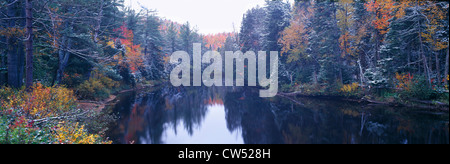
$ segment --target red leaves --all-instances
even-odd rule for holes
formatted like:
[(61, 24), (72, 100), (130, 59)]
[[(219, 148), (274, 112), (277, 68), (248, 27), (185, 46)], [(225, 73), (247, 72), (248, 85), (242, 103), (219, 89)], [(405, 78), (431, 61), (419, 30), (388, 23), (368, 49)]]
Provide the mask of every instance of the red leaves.
[(120, 38), (120, 40), (121, 44), (125, 47), (126, 53), (125, 51), (125, 56), (120, 55), (116, 55), (114, 58), (118, 60), (118, 64), (128, 68), (134, 73), (139, 70), (137, 68), (142, 67), (143, 63), (143, 57), (141, 45), (136, 45), (133, 43), (133, 39), (134, 35), (132, 30), (126, 29), (128, 28), (124, 25), (119, 28), (114, 30), (116, 32), (120, 31), (121, 33), (122, 38)]

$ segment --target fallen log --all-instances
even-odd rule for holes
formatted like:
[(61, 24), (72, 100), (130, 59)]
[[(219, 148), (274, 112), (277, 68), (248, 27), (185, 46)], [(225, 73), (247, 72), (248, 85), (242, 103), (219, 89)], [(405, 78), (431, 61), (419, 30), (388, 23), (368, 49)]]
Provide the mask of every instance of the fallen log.
[(295, 91), (297, 92), (288, 93), (284, 93), (282, 92), (277, 94), (277, 95), (288, 96), (296, 96), (302, 94), (302, 92), (300, 91)]

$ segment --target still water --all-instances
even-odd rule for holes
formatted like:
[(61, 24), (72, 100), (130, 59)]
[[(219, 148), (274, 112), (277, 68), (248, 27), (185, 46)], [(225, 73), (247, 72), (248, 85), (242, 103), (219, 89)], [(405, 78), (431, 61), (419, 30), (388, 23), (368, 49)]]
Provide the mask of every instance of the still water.
[(258, 90), (250, 88), (200, 87), (177, 87), (163, 88), (124, 94), (119, 97), (119, 102), (110, 108), (120, 116), (116, 123), (111, 126), (107, 135), (114, 143), (123, 144), (131, 143), (138, 144), (274, 144), (449, 144), (449, 113), (435, 113), (423, 111), (418, 109), (398, 108), (324, 99), (299, 98), (289, 99), (281, 97), (267, 98), (259, 98)]

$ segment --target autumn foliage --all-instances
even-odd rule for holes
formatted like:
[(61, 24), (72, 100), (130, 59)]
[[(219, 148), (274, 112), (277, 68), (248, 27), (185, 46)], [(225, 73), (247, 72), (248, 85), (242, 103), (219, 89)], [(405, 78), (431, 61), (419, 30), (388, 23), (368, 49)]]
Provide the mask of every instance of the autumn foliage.
[(373, 0), (365, 4), (367, 11), (375, 13), (375, 18), (372, 22), (373, 25), (379, 32), (382, 36), (388, 32), (388, 27), (390, 23), (390, 21), (388, 21), (394, 17), (394, 13), (395, 5), (394, 7), (395, 2), (392, 0)]
[(400, 73), (402, 74), (396, 73), (395, 77), (396, 83), (396, 88), (402, 89), (403, 90), (407, 90), (407, 91), (411, 90), (413, 83), (414, 76), (409, 73)]
[(358, 83), (351, 83), (353, 84), (349, 84), (343, 85), (341, 89), (340, 88), (340, 92), (346, 96), (355, 96), (359, 93), (359, 89), (360, 87)]
[(39, 83), (32, 86), (32, 92), (26, 92), (25, 89), (17, 90), (5, 87), (0, 89), (0, 144), (8, 144), (12, 143), (25, 144), (101, 144), (110, 143), (110, 141), (104, 141), (101, 136), (88, 133), (84, 126), (74, 122), (60, 122), (58, 118), (62, 118), (69, 117), (76, 109), (76, 98), (73, 92), (69, 89), (62, 87), (45, 87)]
[(140, 45), (135, 45), (133, 41), (134, 36), (133, 31), (128, 29), (127, 27), (123, 25), (119, 29), (115, 29), (115, 31), (120, 31), (122, 38), (118, 39), (119, 40), (121, 45), (124, 50), (124, 54), (118, 54), (114, 56), (114, 59), (118, 61), (118, 64), (124, 67), (128, 67), (134, 74), (137, 70), (138, 72), (139, 67), (142, 67), (143, 63), (143, 56), (142, 49)]
[(217, 50), (218, 48), (222, 48), (224, 46), (224, 42), (225, 44), (227, 38), (232, 36), (236, 34), (233, 33), (220, 33), (216, 34), (209, 34), (204, 36), (203, 39), (206, 43), (205, 47), (209, 48), (213, 50)]
[(1, 90), (4, 95), (0, 101), (2, 105), (3, 109), (10, 110), (19, 110), (29, 117), (35, 119), (50, 117), (61, 113), (66, 112), (76, 107), (76, 99), (72, 90), (62, 87), (45, 87), (38, 83), (33, 86), (33, 91), (29, 93), (21, 91), (15, 91), (10, 88), (5, 88)]

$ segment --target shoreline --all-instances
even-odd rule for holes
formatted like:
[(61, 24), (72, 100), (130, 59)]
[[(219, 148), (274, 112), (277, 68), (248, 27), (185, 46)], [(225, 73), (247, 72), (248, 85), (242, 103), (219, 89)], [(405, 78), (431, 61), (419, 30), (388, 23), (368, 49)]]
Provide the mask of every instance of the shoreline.
[(309, 98), (326, 99), (333, 99), (346, 101), (360, 103), (364, 103), (370, 105), (383, 105), (397, 107), (418, 108), (423, 109), (444, 112), (449, 112), (449, 104), (447, 104), (440, 102), (436, 101), (412, 100), (404, 100), (409, 102), (410, 103), (396, 102), (386, 102), (369, 99), (365, 97), (359, 98), (355, 98), (343, 96), (325, 95), (307, 95), (300, 93), (302, 92), (296, 91), (298, 92), (287, 93), (281, 92), (276, 95), (278, 96), (289, 99), (293, 102), (292, 98), (301, 97)]
[(136, 91), (149, 88), (151, 87), (155, 87), (157, 85), (142, 85), (135, 87), (135, 88), (123, 90), (110, 95), (109, 98), (100, 101), (86, 100), (77, 100), (78, 108), (84, 110), (82, 111), (91, 110), (98, 112), (101, 112), (106, 106), (110, 105), (114, 105), (119, 101), (116, 101), (117, 97), (121, 94), (129, 92)]

